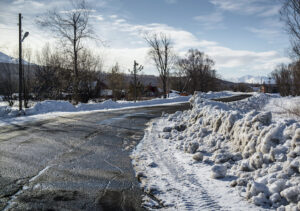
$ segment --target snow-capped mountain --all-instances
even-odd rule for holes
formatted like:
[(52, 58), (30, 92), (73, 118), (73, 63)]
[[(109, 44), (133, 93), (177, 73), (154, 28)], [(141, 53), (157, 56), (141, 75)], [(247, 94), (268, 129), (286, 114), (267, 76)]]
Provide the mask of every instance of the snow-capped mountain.
[[(16, 64), (19, 64), (19, 62), (18, 58), (14, 58), (5, 54), (1, 52), (0, 53), (0, 63)], [(33, 63), (29, 63), (23, 59), (23, 64), (28, 65), (28, 64), (32, 64)]]
[(248, 75), (244, 76), (236, 78), (231, 78), (228, 80), (236, 83), (242, 83), (259, 84), (265, 83), (267, 84), (272, 83), (273, 85), (274, 81), (275, 80), (268, 78), (270, 77), (262, 76), (257, 76)]
[(14, 63), (14, 64), (18, 63), (18, 60), (15, 58), (9, 56), (1, 52), (0, 53), (0, 63)]

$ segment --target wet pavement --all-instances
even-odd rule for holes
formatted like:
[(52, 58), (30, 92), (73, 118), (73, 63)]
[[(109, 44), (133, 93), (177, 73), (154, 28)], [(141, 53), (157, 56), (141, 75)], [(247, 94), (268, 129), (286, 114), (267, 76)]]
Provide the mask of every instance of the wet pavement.
[(134, 175), (129, 155), (133, 147), (142, 139), (147, 122), (153, 118), (161, 116), (162, 112), (173, 113), (178, 110), (184, 110), (189, 108), (189, 104), (180, 104), (182, 105), (162, 106), (143, 108), (127, 109), (115, 111), (98, 112), (65, 116), (24, 125), (14, 125), (0, 128), (0, 210), (141, 210), (141, 197), (143, 193), (138, 186), (138, 182)]

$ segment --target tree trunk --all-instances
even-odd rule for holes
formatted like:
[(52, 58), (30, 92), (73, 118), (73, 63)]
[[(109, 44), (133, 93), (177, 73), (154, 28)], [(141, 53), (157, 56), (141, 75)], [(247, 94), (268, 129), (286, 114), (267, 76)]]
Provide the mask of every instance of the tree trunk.
[(167, 82), (165, 77), (163, 80), (163, 93), (165, 100), (167, 97)]
[(134, 97), (135, 101), (134, 99), (135, 103), (137, 100), (137, 83), (136, 70), (133, 71), (135, 71), (134, 74)]
[(75, 23), (74, 25), (74, 39), (73, 43), (74, 59), (74, 75), (75, 73), (74, 82), (74, 99), (76, 104), (78, 104), (79, 100), (79, 95), (78, 91), (79, 89), (78, 85), (79, 87), (78, 72), (78, 52), (76, 48), (77, 44), (77, 28)]

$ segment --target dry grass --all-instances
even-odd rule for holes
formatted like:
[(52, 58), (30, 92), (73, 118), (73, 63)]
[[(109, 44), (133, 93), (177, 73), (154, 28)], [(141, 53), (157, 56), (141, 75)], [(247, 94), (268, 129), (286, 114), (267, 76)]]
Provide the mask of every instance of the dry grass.
[(297, 117), (295, 118), (300, 119), (300, 105), (295, 103), (294, 105), (286, 106), (285, 107), (281, 101), (280, 105), (279, 103), (274, 103), (275, 106), (279, 108), (280, 108), (281, 111), (279, 112), (277, 111), (278, 114), (287, 115), (285, 116), (293, 117)]
[(285, 110), (291, 115), (294, 115), (300, 118), (300, 105), (297, 105), (292, 107), (288, 109)]

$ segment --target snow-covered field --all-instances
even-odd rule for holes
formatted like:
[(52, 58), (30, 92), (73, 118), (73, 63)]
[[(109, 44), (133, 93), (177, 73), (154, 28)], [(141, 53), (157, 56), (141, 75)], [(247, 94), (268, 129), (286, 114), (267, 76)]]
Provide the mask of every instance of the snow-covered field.
[[(190, 101), (193, 106), (192, 110), (181, 112), (169, 115), (164, 115), (150, 123), (143, 139), (132, 154), (133, 164), (142, 187), (147, 194), (144, 198), (144, 205), (150, 209), (161, 207), (167, 210), (272, 210), (300, 210), (300, 124), (295, 115), (285, 113), (286, 108), (298, 106), (300, 98), (282, 98), (277, 95), (256, 94), (245, 100), (229, 103), (222, 103), (209, 100), (213, 94), (198, 93), (192, 97)], [(278, 106), (281, 101), (281, 107), (281, 111)]]
[(48, 100), (40, 102), (35, 103), (32, 107), (25, 110), (25, 116), (18, 117), (19, 113), (17, 104), (13, 107), (7, 106), (7, 102), (0, 102), (0, 125), (13, 124), (18, 124), (26, 122), (54, 117), (61, 115), (70, 114), (81, 112), (92, 112), (109, 110), (116, 109), (122, 109), (138, 107), (146, 107), (179, 103), (188, 102), (191, 96), (181, 96), (173, 94), (170, 98), (166, 99), (157, 98), (157, 99), (143, 101), (139, 101), (135, 103), (131, 101), (122, 101), (116, 102), (111, 100), (107, 100), (101, 103), (96, 103), (78, 104), (76, 107), (67, 101), (60, 101)]

